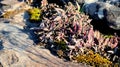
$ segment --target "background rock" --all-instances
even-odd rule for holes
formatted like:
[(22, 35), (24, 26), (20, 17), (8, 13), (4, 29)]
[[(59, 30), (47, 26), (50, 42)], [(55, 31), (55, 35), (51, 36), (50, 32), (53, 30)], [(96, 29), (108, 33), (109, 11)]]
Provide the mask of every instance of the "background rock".
[(87, 5), (83, 6), (84, 12), (90, 16), (93, 20), (97, 20), (100, 21), (98, 20), (108, 21), (103, 23), (105, 23), (111, 28), (116, 30), (120, 30), (120, 7), (118, 7), (114, 5), (108, 3), (102, 2), (92, 2), (94, 3), (86, 4)]

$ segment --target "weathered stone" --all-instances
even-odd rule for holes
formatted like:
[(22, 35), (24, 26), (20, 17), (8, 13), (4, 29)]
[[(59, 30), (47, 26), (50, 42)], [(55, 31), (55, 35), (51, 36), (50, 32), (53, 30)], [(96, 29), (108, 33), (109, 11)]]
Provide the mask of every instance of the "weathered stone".
[(120, 29), (120, 8), (114, 5), (108, 4), (110, 3), (100, 2), (96, 2), (88, 4), (87, 4), (83, 6), (85, 13), (86, 13), (92, 17), (92, 19), (103, 20), (109, 21), (104, 23), (107, 23), (109, 27), (117, 30)]

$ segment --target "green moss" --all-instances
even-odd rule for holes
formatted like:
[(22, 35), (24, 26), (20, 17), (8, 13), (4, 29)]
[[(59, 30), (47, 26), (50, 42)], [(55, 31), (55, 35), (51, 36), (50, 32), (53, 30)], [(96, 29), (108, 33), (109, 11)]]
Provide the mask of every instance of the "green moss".
[(97, 67), (95, 66), (100, 67), (102, 64), (102, 67), (108, 67), (113, 63), (108, 60), (109, 59), (104, 58), (98, 54), (96, 52), (94, 55), (93, 51), (89, 51), (89, 52), (83, 55), (78, 55), (76, 58), (77, 62), (89, 64), (88, 65), (94, 66)]
[(55, 40), (54, 42), (58, 47), (58, 49), (65, 50), (68, 48), (65, 42), (66, 41), (60, 40), (62, 41)]
[(40, 19), (41, 14), (41, 10), (38, 8), (32, 8), (34, 9), (29, 9), (28, 12), (30, 15), (30, 20), (35, 21), (39, 21)]

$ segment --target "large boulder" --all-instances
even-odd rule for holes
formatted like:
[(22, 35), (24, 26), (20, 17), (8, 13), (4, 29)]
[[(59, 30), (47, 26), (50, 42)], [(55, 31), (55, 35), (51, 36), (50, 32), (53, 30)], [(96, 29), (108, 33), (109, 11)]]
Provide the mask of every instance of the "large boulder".
[(111, 0), (109, 4), (108, 2), (99, 2), (101, 1), (93, 2), (89, 3), (91, 2), (87, 3), (86, 2), (83, 6), (83, 11), (87, 14), (93, 19), (98, 20), (103, 20), (108, 21), (104, 23), (107, 23), (109, 27), (115, 29), (115, 30), (119, 30), (120, 28), (120, 7), (116, 6), (118, 5), (110, 4), (112, 3), (116, 3), (117, 1), (114, 2)]

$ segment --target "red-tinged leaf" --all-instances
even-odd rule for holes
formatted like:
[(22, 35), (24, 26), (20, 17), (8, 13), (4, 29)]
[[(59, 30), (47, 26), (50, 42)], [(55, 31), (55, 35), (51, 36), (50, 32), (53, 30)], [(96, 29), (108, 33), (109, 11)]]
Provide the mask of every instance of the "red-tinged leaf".
[(48, 5), (48, 4), (47, 0), (42, 0), (41, 2), (41, 6), (44, 7), (47, 5)]
[(77, 24), (75, 24), (74, 27), (74, 32), (78, 31), (77, 30)]
[(111, 48), (115, 48), (118, 44), (118, 40), (117, 37), (114, 37), (110, 40), (111, 44), (110, 43)]
[(102, 45), (100, 46), (104, 46), (108, 45), (108, 44), (110, 40), (109, 38), (106, 38)]
[(100, 39), (100, 32), (99, 31), (95, 31), (94, 33), (94, 37), (98, 39)]
[(62, 17), (58, 16), (53, 20), (56, 21), (60, 21), (62, 19), (60, 18)]
[(73, 34), (74, 33), (72, 29), (69, 29), (71, 34)]
[(93, 20), (90, 19), (86, 21), (88, 22), (89, 23)]
[(94, 42), (94, 32), (92, 28), (91, 28), (88, 34), (88, 43), (92, 45), (92, 42)]
[(77, 29), (78, 34), (80, 34), (82, 30), (82, 27), (78, 26), (78, 31)]

